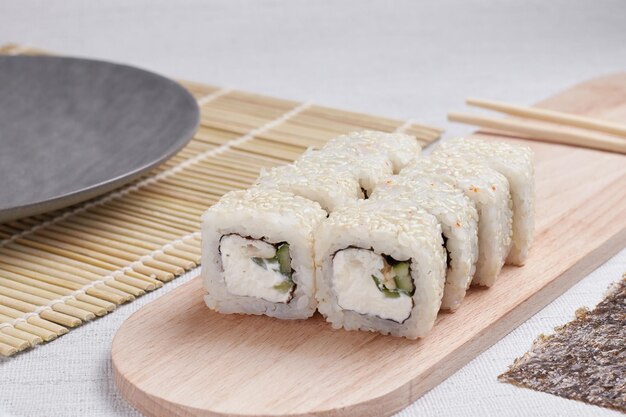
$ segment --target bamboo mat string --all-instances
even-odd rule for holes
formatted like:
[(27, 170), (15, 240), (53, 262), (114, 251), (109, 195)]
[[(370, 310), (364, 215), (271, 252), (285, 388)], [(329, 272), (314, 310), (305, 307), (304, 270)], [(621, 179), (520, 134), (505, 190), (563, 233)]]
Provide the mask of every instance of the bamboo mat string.
[(216, 91), (205, 96), (201, 97), (197, 99), (197, 102), (200, 107), (204, 106), (204, 105), (216, 100), (216, 99), (225, 95), (229, 94), (233, 90), (230, 88), (224, 88)]

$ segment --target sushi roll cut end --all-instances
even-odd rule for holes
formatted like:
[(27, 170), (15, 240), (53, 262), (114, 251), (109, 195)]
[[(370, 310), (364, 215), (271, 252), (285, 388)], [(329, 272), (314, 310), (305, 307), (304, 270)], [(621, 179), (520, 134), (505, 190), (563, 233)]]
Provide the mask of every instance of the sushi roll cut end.
[(202, 244), (202, 273), (204, 286), (206, 290), (205, 301), (209, 308), (225, 314), (233, 313), (266, 315), (283, 319), (300, 319), (310, 317), (315, 311), (317, 304), (315, 299), (314, 232), (319, 224), (326, 216), (326, 212), (315, 202), (279, 190), (254, 187), (248, 190), (228, 193), (203, 215)]
[(441, 304), (445, 275), (445, 252), (442, 245), (441, 228), (434, 217), (424, 211), (405, 205), (391, 205), (371, 200), (364, 200), (352, 207), (345, 207), (333, 213), (321, 223), (316, 236), (316, 273), (318, 310), (337, 329), (372, 331), (412, 339), (424, 336), (432, 327)]

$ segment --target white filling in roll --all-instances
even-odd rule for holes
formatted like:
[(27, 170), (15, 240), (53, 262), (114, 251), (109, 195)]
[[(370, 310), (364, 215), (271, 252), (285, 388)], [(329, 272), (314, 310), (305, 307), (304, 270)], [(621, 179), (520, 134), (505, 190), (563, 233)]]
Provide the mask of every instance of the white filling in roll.
[(435, 217), (423, 210), (401, 202), (387, 202), (368, 199), (359, 201), (355, 205), (341, 208), (322, 221), (316, 232), (315, 244), (318, 311), (336, 328), (371, 331), (414, 339), (423, 336), (432, 328), (441, 304), (445, 279), (445, 252), (442, 239), (442, 229)]
[[(293, 284), (290, 277), (291, 271), (286, 274), (281, 271), (281, 264), (277, 257), (277, 251), (275, 246), (261, 240), (242, 237), (238, 235), (228, 235), (221, 238), (220, 250), (226, 286), (229, 292), (234, 295), (254, 297), (277, 303), (286, 303), (292, 298)], [(291, 269), (290, 258), (288, 268)]]
[(350, 248), (337, 252), (333, 259), (333, 279), (332, 286), (337, 298), (337, 303), (342, 309), (354, 311), (358, 313), (388, 319), (401, 323), (410, 316), (413, 305), (410, 291), (398, 291), (398, 287), (393, 270), (385, 260), (383, 256), (366, 249)]

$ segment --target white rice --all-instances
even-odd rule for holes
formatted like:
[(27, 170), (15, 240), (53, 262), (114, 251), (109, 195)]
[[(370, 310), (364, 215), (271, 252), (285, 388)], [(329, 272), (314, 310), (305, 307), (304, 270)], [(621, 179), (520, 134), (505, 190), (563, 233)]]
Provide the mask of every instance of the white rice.
[(331, 139), (324, 147), (325, 150), (346, 150), (352, 153), (356, 159), (368, 155), (383, 155), (393, 163), (394, 172), (398, 172), (407, 164), (421, 152), (421, 147), (415, 137), (403, 134), (374, 131), (366, 131), (354, 132)]
[(532, 150), (527, 146), (501, 142), (472, 139), (459, 138), (445, 141), (434, 150), (434, 154), (453, 156), (485, 163), (505, 176), (509, 183), (513, 207), (513, 245), (506, 262), (517, 265), (523, 265), (526, 259), (533, 240), (534, 227), (535, 195), (534, 166), (534, 155)]
[(402, 175), (408, 178), (436, 178), (446, 182), (460, 190), (475, 204), (478, 216), (478, 258), (476, 266), (476, 270), (472, 284), (487, 286), (491, 286), (495, 283), (511, 247), (512, 223), (512, 210), (508, 182), (505, 177), (485, 164), (470, 162), (464, 159), (451, 157), (434, 155), (434, 156), (417, 158), (402, 171)]
[(379, 153), (360, 153), (355, 149), (350, 149), (339, 147), (328, 147), (318, 151), (310, 150), (306, 151), (296, 162), (296, 166), (311, 166), (316, 167), (323, 166), (325, 170), (336, 177), (348, 175), (354, 177), (358, 182), (366, 195), (370, 195), (378, 183), (393, 175), (393, 162), (383, 154)]
[(406, 203), (425, 210), (436, 217), (441, 226), (447, 252), (449, 257), (444, 294), (441, 309), (454, 311), (459, 307), (474, 276), (478, 254), (478, 247), (477, 228), (478, 216), (474, 203), (459, 190), (447, 183), (433, 177), (425, 177), (410, 175), (404, 175), (402, 170), (400, 175), (392, 177), (379, 185), (371, 197), (372, 200), (381, 200), (391, 204), (396, 203)]
[(285, 192), (294, 194), (319, 203), (324, 210), (331, 212), (339, 207), (352, 204), (359, 199), (364, 197), (360, 184), (353, 174), (342, 168), (331, 169), (323, 164), (294, 164), (273, 168), (262, 173), (257, 181), (256, 186), (269, 189), (273, 188)]
[(352, 204), (372, 193), (376, 185), (403, 167), (420, 152), (421, 148), (415, 138), (407, 135), (370, 131), (362, 131), (339, 136), (332, 139), (319, 151), (309, 150), (291, 165), (278, 167), (261, 173), (256, 185), (261, 187), (274, 188), (310, 199), (318, 203), (330, 213), (339, 207)]

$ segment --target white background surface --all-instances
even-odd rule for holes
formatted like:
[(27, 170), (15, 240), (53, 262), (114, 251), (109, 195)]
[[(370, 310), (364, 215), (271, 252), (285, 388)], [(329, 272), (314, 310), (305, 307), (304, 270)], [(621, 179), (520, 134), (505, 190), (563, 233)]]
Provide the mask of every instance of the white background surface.
[[(464, 98), (471, 95), (529, 104), (589, 77), (626, 70), (626, 1), (578, 1), (572, 0), (487, 2), (483, 0), (411, 2), (357, 1), (133, 1), (111, 0), (104, 2), (77, 0), (55, 2), (28, 0), (0, 1), (0, 44), (11, 42), (26, 43), (60, 53), (96, 57), (137, 65), (175, 77), (400, 118), (410, 118), (446, 127), (450, 134), (469, 133), (469, 128), (445, 123), (446, 111), (462, 108)], [(138, 416), (117, 393), (111, 379), (110, 344), (116, 329), (133, 311), (188, 279), (189, 275), (101, 319), (83, 326), (54, 342), (0, 363), (0, 410), (15, 416)], [(576, 308), (597, 303), (610, 282), (617, 280), (626, 269), (626, 249), (616, 257), (403, 412), (403, 416), (431, 415), (442, 416), (544, 416), (608, 416), (621, 414), (496, 382), (496, 377), (517, 357), (524, 353), (538, 334), (570, 320)]]

